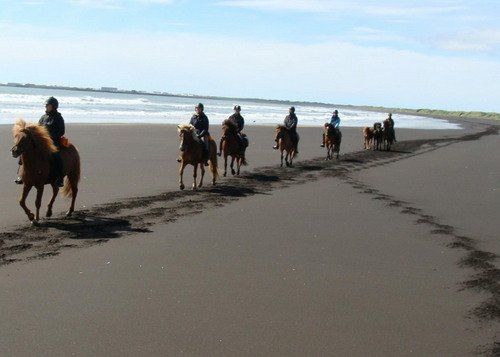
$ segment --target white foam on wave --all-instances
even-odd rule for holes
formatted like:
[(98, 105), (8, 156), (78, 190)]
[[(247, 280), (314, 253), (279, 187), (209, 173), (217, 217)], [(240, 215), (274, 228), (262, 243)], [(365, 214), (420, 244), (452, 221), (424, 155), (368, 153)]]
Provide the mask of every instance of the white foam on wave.
[[(158, 97), (152, 96), (146, 98), (139, 95), (113, 94), (92, 95), (87, 92), (71, 91), (69, 95), (57, 95), (63, 115), (66, 121), (76, 123), (154, 123), (175, 124), (189, 120), (193, 113), (194, 105), (200, 101), (204, 102), (211, 124), (219, 124), (229, 116), (235, 103), (231, 100), (204, 100), (197, 98)], [(37, 120), (43, 113), (43, 103), (50, 94), (48, 89), (46, 94), (2, 93), (5, 89), (0, 92), (0, 124), (10, 124), (20, 117), (30, 120)], [(288, 111), (288, 104), (247, 102), (239, 101), (247, 124), (264, 125), (273, 125), (282, 122)], [(436, 129), (460, 129), (459, 125), (444, 120), (407, 115), (394, 115), (397, 128)], [(359, 127), (370, 126), (375, 122), (384, 120), (387, 114), (349, 109), (339, 109), (339, 114), (341, 118), (341, 126), (348, 127)], [(322, 125), (330, 119), (333, 108), (310, 105), (297, 105), (296, 110), (300, 125), (315, 126)]]

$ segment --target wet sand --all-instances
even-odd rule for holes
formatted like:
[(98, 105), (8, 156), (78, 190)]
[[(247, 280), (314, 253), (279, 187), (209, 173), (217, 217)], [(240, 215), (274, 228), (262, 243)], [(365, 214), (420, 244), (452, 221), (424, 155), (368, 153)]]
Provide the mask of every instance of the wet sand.
[[(272, 128), (253, 127), (248, 130), (254, 145), (248, 155), (251, 165), (242, 177), (221, 180), (220, 185), (194, 193), (177, 191), (175, 152), (177, 141), (173, 127), (167, 138), (156, 127), (108, 126), (102, 127), (74, 126), (71, 136), (84, 155), (85, 175), (80, 203), (87, 208), (72, 220), (55, 219), (40, 228), (14, 226), (23, 222), (13, 196), (8, 173), (15, 165), (0, 154), (3, 220), (1, 237), (4, 266), (0, 268), (0, 355), (179, 355), (414, 355), (459, 356), (492, 349), (498, 329), (498, 242), (493, 235), (500, 227), (492, 215), (500, 208), (497, 193), (499, 163), (493, 155), (498, 143), (497, 129), (477, 125), (462, 131), (401, 131), (394, 152), (361, 151), (360, 129), (344, 129), (344, 154), (339, 162), (313, 159), (323, 153), (318, 146), (318, 129), (302, 129), (301, 161), (292, 170), (275, 167), (279, 155), (268, 148), (272, 143)], [(97, 141), (88, 138), (96, 129), (104, 139)], [(129, 141), (134, 143), (134, 154), (123, 150)], [(471, 170), (463, 170), (463, 162), (471, 162)], [(443, 171), (431, 169), (441, 162)], [(2, 143), (6, 129), (0, 128)], [(471, 218), (482, 216), (482, 224)], [(462, 205), (473, 210), (455, 209)]]

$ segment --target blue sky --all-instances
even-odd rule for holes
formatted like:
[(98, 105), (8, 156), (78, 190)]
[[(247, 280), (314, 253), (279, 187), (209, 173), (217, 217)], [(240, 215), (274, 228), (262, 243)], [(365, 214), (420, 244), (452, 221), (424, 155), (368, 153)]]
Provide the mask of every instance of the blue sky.
[(408, 107), (500, 111), (500, 1), (486, 0), (401, 1), (271, 0), (224, 0), (206, 1), (184, 0), (72, 0), (48, 1), (28, 0), (10, 1), (0, 0), (0, 81), (42, 83), (97, 87), (112, 86), (128, 89), (157, 90), (181, 93), (322, 101), (341, 104), (361, 104)]

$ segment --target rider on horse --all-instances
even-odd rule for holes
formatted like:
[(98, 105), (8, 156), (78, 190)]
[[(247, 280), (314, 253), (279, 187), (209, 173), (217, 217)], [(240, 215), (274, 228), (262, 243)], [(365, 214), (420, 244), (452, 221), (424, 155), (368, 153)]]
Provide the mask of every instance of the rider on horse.
[[(338, 110), (334, 110), (333, 114), (329, 123), (325, 123), (325, 129), (328, 130), (332, 129), (335, 130), (335, 135), (339, 135), (340, 118), (338, 115)], [(323, 133), (323, 137), (321, 147), (325, 147), (325, 137), (326, 137), (325, 133)]]
[[(284, 125), (289, 132), (291, 137), (292, 142), (295, 148), (295, 152), (298, 153), (298, 148), (299, 136), (297, 132), (298, 119), (295, 113), (295, 109), (293, 106), (289, 108), (289, 115), (286, 116), (284, 121)], [(281, 138), (279, 134), (278, 133), (275, 139), (276, 145), (272, 147), (274, 148), (272, 149), (278, 150), (278, 143), (280, 138)]]
[(198, 139), (202, 142), (203, 146), (203, 154), (204, 162), (205, 166), (208, 166), (209, 152), (209, 121), (207, 117), (204, 112), (204, 105), (200, 102), (195, 108), (195, 114), (191, 117), (190, 123), (196, 130), (196, 134)]
[[(65, 124), (62, 115), (57, 111), (59, 103), (57, 99), (53, 97), (49, 97), (45, 102), (45, 113), (40, 119), (38, 124), (46, 127), (54, 144), (58, 150), (58, 151), (53, 154), (53, 173), (55, 180), (55, 184), (59, 187), (63, 187), (63, 162), (60, 154), (61, 140), (65, 133)], [(15, 181), (18, 184), (23, 184), (22, 180), (19, 176)]]
[(396, 139), (394, 127), (394, 120), (392, 118), (392, 113), (390, 113), (389, 112), (388, 117), (385, 121), (389, 123), (389, 126), (392, 131), (394, 142), (398, 141)]
[[(234, 113), (227, 119), (230, 121), (236, 126), (237, 130), (237, 137), (239, 145), (242, 151), (244, 150), (247, 145), (248, 147), (248, 142), (245, 134), (241, 133), (244, 127), (244, 118), (241, 114), (241, 106), (239, 105), (235, 105), (233, 109)], [(219, 149), (220, 148), (222, 148), (223, 143), (225, 139), (223, 136), (220, 141)], [(218, 155), (221, 156), (222, 153), (219, 151)]]

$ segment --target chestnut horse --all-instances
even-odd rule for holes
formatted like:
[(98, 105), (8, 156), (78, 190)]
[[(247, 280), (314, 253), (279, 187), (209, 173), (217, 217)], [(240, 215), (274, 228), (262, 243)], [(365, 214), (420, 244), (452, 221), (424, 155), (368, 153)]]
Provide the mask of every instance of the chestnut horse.
[[(180, 188), (182, 191), (185, 187), (183, 180), (183, 175), (186, 165), (190, 164), (194, 166), (194, 171), (193, 175), (194, 181), (192, 187), (195, 191), (197, 187), (202, 187), (205, 171), (203, 155), (203, 142), (196, 137), (196, 132), (194, 126), (187, 124), (180, 124), (178, 128), (180, 140), (180, 150), (181, 152), (179, 161), (180, 165), (179, 176), (180, 174)], [(212, 183), (214, 186), (218, 177), (217, 154), (217, 149), (215, 141), (210, 136), (209, 141), (209, 165), (213, 178)], [(201, 176), (199, 184), (197, 186), (197, 176), (198, 166), (200, 166), (201, 172)]]
[[(242, 165), (248, 165), (245, 156), (245, 152), (246, 148), (240, 146), (240, 143), (238, 137), (238, 127), (233, 121), (229, 120), (225, 120), (222, 125), (222, 135), (221, 140), (220, 151), (223, 155), (224, 159), (224, 171), (223, 176), (226, 177), (227, 175), (227, 166), (228, 156), (231, 156), (231, 160), (230, 165), (232, 175), (240, 175), (240, 169)], [(234, 163), (236, 160), (236, 172), (234, 169)]]
[[(35, 224), (40, 220), (40, 210), (43, 193), (45, 185), (50, 184), (52, 186), (53, 194), (48, 206), (46, 217), (51, 217), (53, 204), (57, 196), (59, 189), (55, 183), (55, 177), (51, 176), (52, 157), (53, 153), (57, 151), (46, 128), (37, 124), (28, 124), (23, 120), (18, 120), (15, 124), (13, 128), (14, 145), (11, 150), (12, 156), (15, 158), (21, 157), (22, 164), (20, 174), (24, 185), (21, 198), (19, 203), (32, 223)], [(77, 150), (71, 143), (66, 147), (61, 147), (60, 152), (63, 164), (63, 175), (67, 177), (62, 192), (63, 196), (72, 198), (70, 207), (66, 215), (69, 216), (74, 212), (75, 201), (77, 196), (81, 171), (80, 166), (80, 158)], [(32, 187), (36, 187), (37, 193), (35, 204), (36, 210), (35, 216), (26, 205), (26, 199)]]
[(369, 150), (371, 147), (373, 142), (374, 134), (374, 129), (370, 127), (364, 127), (362, 131), (363, 132), (364, 144), (364, 148), (365, 150)]
[(384, 135), (384, 144), (385, 150), (390, 151), (395, 139), (395, 136), (394, 129), (388, 119), (386, 119), (383, 123), (384, 127), (383, 131)]
[(342, 137), (342, 133), (338, 129), (334, 129), (331, 125), (325, 124), (324, 128), (325, 134), (325, 146), (327, 150), (327, 155), (326, 160), (333, 159), (333, 154), (336, 153), (336, 158), (339, 159), (340, 146)]
[[(284, 157), (287, 168), (293, 165), (293, 160), (297, 155), (297, 151), (292, 141), (291, 135), (288, 129), (283, 125), (278, 125), (276, 128), (276, 132), (279, 137), (278, 143), (278, 147), (281, 154), (281, 167), (283, 167), (283, 161)], [(284, 152), (286, 152), (286, 156), (284, 156)]]
[(382, 128), (382, 124), (378, 122), (377, 121), (374, 125), (373, 130), (374, 128), (374, 150), (381, 150), (383, 145), (384, 137), (383, 129)]

